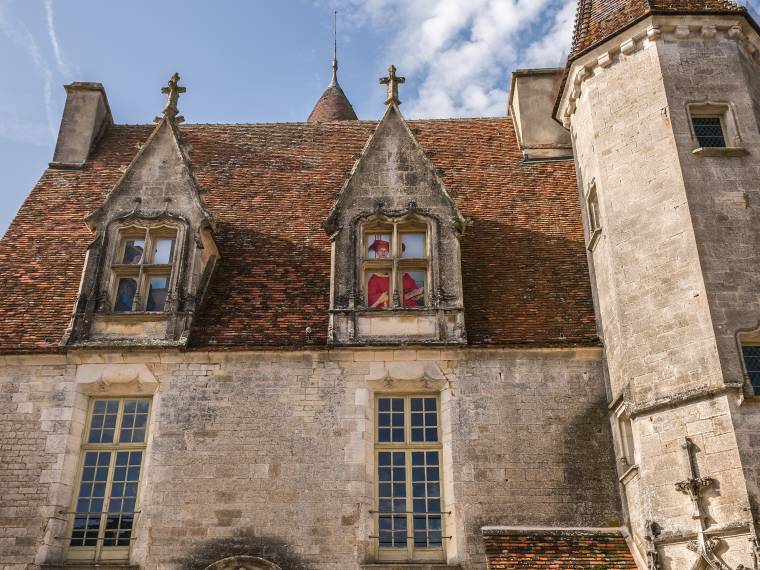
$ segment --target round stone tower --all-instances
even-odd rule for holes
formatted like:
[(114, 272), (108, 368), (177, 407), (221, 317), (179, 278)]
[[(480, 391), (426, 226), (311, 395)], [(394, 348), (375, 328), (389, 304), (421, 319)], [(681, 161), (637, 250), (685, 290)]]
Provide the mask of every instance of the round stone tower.
[(749, 354), (760, 353), (760, 37), (758, 25), (746, 9), (728, 0), (580, 0), (571, 54), (555, 109), (555, 117), (571, 131), (584, 210), (591, 272), (600, 333), (605, 349), (609, 381), (610, 415), (616, 439), (621, 491), (633, 542), (654, 569), (759, 568), (758, 522), (760, 518), (760, 370), (755, 371)]

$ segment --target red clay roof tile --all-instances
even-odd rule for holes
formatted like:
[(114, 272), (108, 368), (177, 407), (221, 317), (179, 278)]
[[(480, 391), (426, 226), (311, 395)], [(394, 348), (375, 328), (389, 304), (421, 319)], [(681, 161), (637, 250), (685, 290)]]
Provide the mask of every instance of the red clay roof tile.
[(626, 541), (622, 534), (611, 532), (587, 532), (579, 531), (533, 530), (502, 532), (484, 529), (483, 533), (489, 570), (539, 570), (543, 569), (562, 570), (636, 570), (637, 566)]
[[(191, 332), (190, 344), (192, 348), (218, 350), (295, 347), (306, 344), (305, 328), (312, 327), (314, 346), (326, 344), (330, 277), (330, 242), (321, 227), (346, 176), (377, 123), (352, 121), (322, 124), (188, 125), (180, 128), (206, 203), (217, 221), (217, 239), (222, 258)], [(474, 222), (461, 242), (467, 331), (472, 344), (539, 344), (596, 342), (596, 332), (573, 161), (524, 163), (510, 118), (408, 122), (467, 218)], [(84, 224), (84, 216), (98, 207), (151, 132), (152, 126), (114, 126), (107, 132), (83, 170), (47, 170), (0, 242), (0, 274), (5, 290), (0, 300), (0, 353), (55, 350), (65, 330), (76, 296), (87, 245), (93, 237)]]

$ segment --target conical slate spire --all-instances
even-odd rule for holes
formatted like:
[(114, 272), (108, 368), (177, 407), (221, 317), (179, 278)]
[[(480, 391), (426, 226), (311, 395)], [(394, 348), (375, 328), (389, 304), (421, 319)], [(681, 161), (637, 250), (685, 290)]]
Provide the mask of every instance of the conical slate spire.
[(731, 0), (579, 0), (573, 42), (571, 57), (576, 55), (607, 39), (650, 14), (746, 14), (746, 9)]
[(310, 123), (317, 123), (335, 121), (358, 120), (357, 116), (350, 102), (343, 91), (338, 82), (337, 73), (338, 69), (337, 48), (337, 12), (334, 12), (334, 54), (332, 65), (332, 79), (328, 87), (317, 102), (307, 120)]

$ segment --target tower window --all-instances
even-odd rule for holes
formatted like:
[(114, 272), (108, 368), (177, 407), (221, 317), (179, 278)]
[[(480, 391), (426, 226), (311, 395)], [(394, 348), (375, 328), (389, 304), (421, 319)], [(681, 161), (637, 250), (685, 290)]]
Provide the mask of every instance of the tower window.
[(723, 120), (721, 116), (692, 116), (692, 126), (700, 148), (724, 148), (727, 146)]
[(444, 525), (442, 503), (441, 447), (439, 401), (436, 396), (391, 396), (377, 398), (376, 463), (377, 506), (376, 517), (379, 561), (440, 561), (444, 558), (443, 537)]
[(601, 227), (599, 207), (597, 188), (595, 182), (592, 182), (587, 193), (586, 200), (586, 206), (588, 226), (589, 240), (588, 249), (592, 250), (600, 236), (602, 231)]
[(429, 305), (428, 285), (430, 262), (428, 233), (428, 226), (423, 223), (395, 222), (376, 222), (364, 226), (362, 243), (363, 255), (361, 260), (364, 273), (364, 290), (367, 307), (373, 309), (412, 308), (423, 308)]
[(137, 498), (145, 452), (151, 400), (141, 399), (96, 399), (91, 402), (83, 446), (78, 489), (70, 522), (71, 528), (68, 553), (68, 560), (95, 562), (128, 560), (137, 513)]
[(113, 281), (113, 311), (119, 313), (142, 312), (163, 312), (166, 308), (172, 271), (176, 254), (177, 233), (174, 228), (158, 227), (156, 228), (126, 228), (121, 231), (119, 246), (112, 269)]
[(743, 346), (742, 349), (746, 371), (752, 386), (756, 394), (760, 394), (760, 346)]

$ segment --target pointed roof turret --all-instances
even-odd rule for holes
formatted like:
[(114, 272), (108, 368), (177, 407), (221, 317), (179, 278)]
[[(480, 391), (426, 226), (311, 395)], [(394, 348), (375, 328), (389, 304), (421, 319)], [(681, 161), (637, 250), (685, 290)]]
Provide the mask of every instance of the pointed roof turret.
[(732, 0), (579, 0), (571, 53), (571, 59), (651, 14), (747, 14), (747, 10)]
[(338, 82), (337, 73), (338, 69), (337, 50), (337, 10), (334, 14), (334, 55), (332, 65), (332, 79), (328, 87), (317, 102), (307, 120), (310, 123), (317, 123), (335, 121), (357, 120), (358, 118), (350, 102), (343, 91)]

